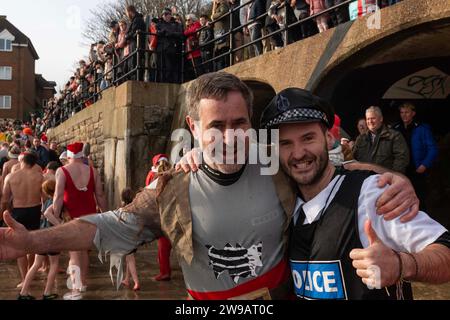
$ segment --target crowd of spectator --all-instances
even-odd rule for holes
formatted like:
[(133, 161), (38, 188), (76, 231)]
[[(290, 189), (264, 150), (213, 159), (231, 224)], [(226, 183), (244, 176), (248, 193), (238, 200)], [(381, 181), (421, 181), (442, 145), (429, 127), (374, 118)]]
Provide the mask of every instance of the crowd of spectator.
[[(59, 155), (64, 151), (59, 149), (57, 143), (49, 141), (44, 131), (40, 130), (43, 128), (43, 121), (39, 118), (33, 117), (31, 122), (24, 122), (5, 119), (0, 119), (0, 142), (1, 146), (0, 155), (0, 171), (5, 168), (2, 165), (12, 159), (17, 159), (21, 153), (28, 152), (34, 153), (37, 158), (37, 165), (44, 169), (49, 162), (55, 161), (59, 163)], [(3, 178), (8, 173), (3, 170)]]
[[(194, 14), (180, 15), (176, 7), (166, 8), (162, 11), (160, 16), (149, 19), (147, 24), (143, 15), (133, 6), (127, 6), (123, 19), (109, 22), (109, 38), (90, 45), (89, 60), (80, 60), (74, 74), (64, 86), (58, 97), (50, 100), (44, 110), (41, 126), (45, 129), (53, 127), (64, 121), (77, 112), (89, 106), (101, 97), (101, 92), (112, 85), (117, 85), (127, 80), (133, 80), (170, 83), (179, 83), (192, 80), (204, 73), (221, 70), (231, 65), (308, 37), (348, 21), (354, 14), (350, 5), (343, 0), (213, 0), (211, 12), (207, 12), (198, 17)], [(383, 7), (395, 4), (398, 0), (356, 0), (356, 16), (361, 16)], [(342, 5), (321, 15), (321, 12), (339, 4)], [(312, 15), (318, 15), (313, 19), (308, 19), (299, 24), (294, 23), (307, 18)], [(293, 24), (286, 32), (280, 30)]]

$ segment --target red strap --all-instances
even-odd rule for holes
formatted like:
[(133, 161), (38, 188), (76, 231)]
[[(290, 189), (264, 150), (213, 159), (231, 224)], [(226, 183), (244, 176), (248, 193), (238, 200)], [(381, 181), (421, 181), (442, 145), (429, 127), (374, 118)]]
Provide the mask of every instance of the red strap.
[(63, 167), (61, 167), (62, 170), (66, 178), (66, 181), (67, 179), (69, 183), (75, 187), (74, 183), (70, 174), (68, 170)]
[(280, 263), (272, 269), (263, 275), (258, 277), (243, 284), (235, 287), (229, 290), (224, 291), (208, 292), (197, 292), (189, 290), (188, 289), (188, 293), (196, 300), (225, 300), (233, 297), (237, 297), (257, 290), (263, 288), (273, 289), (277, 287), (287, 280), (290, 275), (289, 267), (286, 260), (282, 259)]

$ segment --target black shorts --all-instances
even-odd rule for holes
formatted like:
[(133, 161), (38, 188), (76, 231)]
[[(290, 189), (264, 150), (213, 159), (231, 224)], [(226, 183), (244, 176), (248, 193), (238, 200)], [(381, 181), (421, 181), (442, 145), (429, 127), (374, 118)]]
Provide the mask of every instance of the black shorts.
[(27, 230), (39, 230), (40, 228), (41, 209), (41, 205), (38, 205), (38, 206), (30, 208), (14, 208), (12, 211), (12, 216), (15, 220), (23, 225), (24, 225)]
[(40, 256), (57, 256), (61, 254), (59, 253), (48, 253), (44, 254), (37, 254)]

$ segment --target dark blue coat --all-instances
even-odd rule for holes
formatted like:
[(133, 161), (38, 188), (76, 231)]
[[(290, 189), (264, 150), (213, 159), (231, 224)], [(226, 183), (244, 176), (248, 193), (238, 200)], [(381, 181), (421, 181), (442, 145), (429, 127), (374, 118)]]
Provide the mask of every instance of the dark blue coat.
[[(427, 168), (431, 168), (438, 155), (438, 148), (432, 133), (430, 126), (426, 124), (422, 124), (414, 123), (414, 128), (411, 135), (411, 140), (410, 142), (411, 148), (410, 152), (414, 167), (417, 169), (420, 165), (424, 165)], [(395, 129), (399, 129), (402, 124), (395, 125)]]

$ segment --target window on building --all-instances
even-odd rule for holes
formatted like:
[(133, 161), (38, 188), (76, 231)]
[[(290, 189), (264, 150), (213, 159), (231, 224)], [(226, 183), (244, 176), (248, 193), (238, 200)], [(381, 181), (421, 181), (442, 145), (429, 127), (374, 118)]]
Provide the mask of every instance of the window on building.
[(12, 80), (12, 67), (0, 66), (0, 80)]
[(11, 96), (1, 96), (0, 94), (0, 109), (11, 109)]
[(12, 41), (10, 40), (4, 39), (0, 39), (0, 51), (12, 51)]

